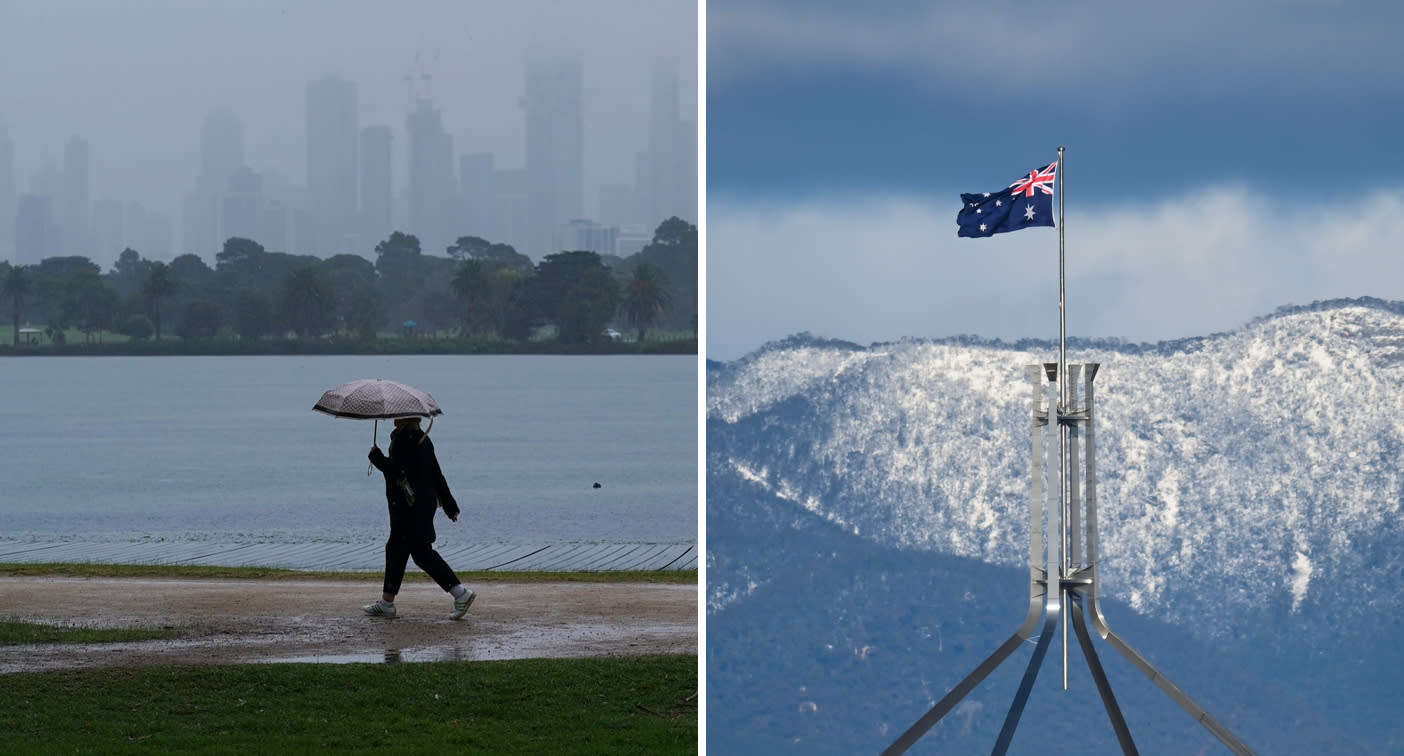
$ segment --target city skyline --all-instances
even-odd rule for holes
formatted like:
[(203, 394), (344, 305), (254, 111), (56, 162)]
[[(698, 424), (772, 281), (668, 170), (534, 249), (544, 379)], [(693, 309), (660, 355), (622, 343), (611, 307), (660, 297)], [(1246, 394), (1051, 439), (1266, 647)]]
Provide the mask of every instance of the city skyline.
[[(196, 189), (201, 172), (201, 128), (213, 112), (231, 113), (243, 129), (241, 164), (260, 177), (268, 198), (329, 183), (316, 177), (308, 147), (308, 86), (326, 76), (339, 76), (356, 88), (357, 124), (350, 136), (352, 160), (360, 159), (364, 128), (387, 127), (390, 133), (395, 226), (404, 225), (410, 145), (407, 120), (422, 98), (432, 102), (453, 145), (448, 172), (457, 177), (460, 160), (490, 156), (496, 171), (522, 170), (526, 161), (525, 67), (531, 48), (573, 46), (582, 52), (583, 194), (585, 217), (599, 217), (601, 187), (636, 184), (639, 154), (650, 151), (651, 65), (662, 53), (678, 68), (679, 119), (696, 121), (697, 7), (691, 3), (652, 4), (619, 0), (588, 14), (543, 3), (471, 13), (448, 2), (411, 3), (398, 12), (366, 5), (300, 4), (294, 9), (257, 1), (239, 12), (168, 7), (158, 2), (135, 3), (125, 15), (100, 4), (70, 3), (56, 10), (37, 5), (20, 9), (5, 38), (5, 58), (26, 60), (26, 69), (67, 75), (60, 90), (82, 86), (121, 90), (144, 72), (163, 71), (169, 96), (114, 103), (121, 96), (55, 97), (54, 79), (33, 76), (0, 98), (0, 126), (13, 146), (13, 188), (20, 196), (62, 169), (64, 145), (76, 136), (88, 144), (90, 213), (99, 204), (138, 202), (143, 213), (163, 215), (172, 228), (173, 254), (193, 252), (207, 256), (218, 250), (190, 249), (182, 237), (186, 197)], [(357, 39), (380, 39), (360, 46), (319, 33), (308, 35), (326, 55), (300, 50), (292, 56), (275, 44), (241, 69), (219, 55), (226, 42), (214, 40), (185, 67), (205, 85), (177, 86), (159, 50), (192, 52), (190, 39), (137, 48), (113, 72), (97, 66), (116, 39), (85, 46), (77, 68), (51, 48), (77, 21), (143, 27), (142, 39), (160, 38), (157, 16), (230, 25), (229, 34), (288, 40), (291, 27), (316, 28), (337, 17)], [(131, 140), (134, 128), (144, 132), (142, 146)], [(140, 128), (137, 122), (160, 123), (160, 128)], [(350, 181), (355, 195), (363, 176)]]

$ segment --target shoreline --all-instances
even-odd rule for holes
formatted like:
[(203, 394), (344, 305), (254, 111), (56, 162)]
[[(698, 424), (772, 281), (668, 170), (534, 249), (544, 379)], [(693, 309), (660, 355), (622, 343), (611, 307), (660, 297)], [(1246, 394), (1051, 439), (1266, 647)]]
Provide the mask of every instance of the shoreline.
[[(366, 572), (384, 569), (383, 540), (350, 543), (327, 542), (240, 543), (224, 541), (171, 541), (33, 540), (0, 538), (0, 562), (29, 564), (66, 563), (272, 568), (276, 569)], [(698, 547), (696, 542), (555, 542), (527, 544), (493, 543), (456, 543), (435, 547), (454, 569), (465, 572), (527, 572), (694, 571), (698, 569)]]
[(222, 341), (189, 341), (78, 343), (27, 345), (0, 344), (0, 357), (111, 356), (358, 356), (405, 355), (596, 356), (624, 355), (629, 356), (697, 356), (699, 352), (697, 338), (663, 342), (610, 342), (598, 344), (567, 345), (554, 342), (476, 342), (457, 339), (438, 339), (427, 338), (360, 342), (331, 341), (327, 342), (287, 341), (236, 342)]

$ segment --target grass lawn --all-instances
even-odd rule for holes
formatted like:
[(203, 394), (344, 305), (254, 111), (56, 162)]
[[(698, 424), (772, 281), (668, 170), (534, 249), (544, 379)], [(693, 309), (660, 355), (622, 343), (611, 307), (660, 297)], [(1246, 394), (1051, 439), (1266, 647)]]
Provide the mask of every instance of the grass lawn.
[(59, 643), (96, 643), (172, 639), (180, 636), (181, 630), (173, 628), (148, 630), (140, 629), (70, 627), (26, 622), (0, 621), (0, 646), (13, 645)]
[[(569, 754), (691, 754), (698, 753), (698, 657), (694, 654), (638, 657), (384, 664), (251, 664), (230, 666), (109, 668), (1, 674), (0, 730), (7, 734), (0, 752), (117, 754), (163, 752), (198, 753), (314, 753), (373, 750), (401, 753)], [(152, 577), (270, 580), (290, 579), (379, 580), (379, 573), (329, 572), (194, 566), (0, 563), (2, 576)], [(178, 635), (180, 630), (135, 630), (64, 627), (15, 622), (0, 624), (0, 645), (121, 641)], [(697, 571), (572, 573), (472, 573), (472, 581), (612, 581), (697, 583)]]
[(0, 729), (7, 733), (2, 750), (29, 753), (315, 753), (367, 750), (407, 753), (560, 754), (685, 754), (698, 752), (696, 655), (594, 659), (330, 665), (300, 664), (94, 669), (3, 675), (5, 694), (0, 700)]

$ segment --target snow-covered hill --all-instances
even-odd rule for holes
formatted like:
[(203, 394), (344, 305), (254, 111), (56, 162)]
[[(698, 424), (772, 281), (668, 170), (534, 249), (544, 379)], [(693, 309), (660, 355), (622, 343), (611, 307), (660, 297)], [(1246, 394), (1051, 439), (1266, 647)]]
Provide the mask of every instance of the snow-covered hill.
[[(1404, 445), (1404, 320), (1397, 304), (1355, 300), (1277, 313), (1230, 333), (1153, 346), (1072, 343), (1068, 361), (1102, 363), (1096, 382), (1103, 591), (1160, 620), (1180, 621), (1208, 595), (1223, 609), (1216, 622), (1195, 629), (1210, 634), (1260, 613), (1309, 613), (1329, 601), (1347, 611), (1394, 612), (1400, 608), (1398, 576), (1404, 567), (1404, 481), (1399, 462)], [(1028, 342), (1010, 345), (976, 339), (914, 340), (863, 347), (800, 336), (767, 346), (738, 361), (707, 366), (708, 610), (714, 612), (766, 582), (765, 562), (786, 549), (784, 533), (815, 517), (881, 546), (940, 552), (1001, 565), (1023, 565), (1028, 539), (1029, 392), (1023, 366), (1056, 359), (1056, 344)], [(730, 494), (748, 485), (793, 504), (792, 511), (754, 511), (751, 497)], [(727, 542), (728, 523), (745, 520), (757, 546), (751, 552)]]

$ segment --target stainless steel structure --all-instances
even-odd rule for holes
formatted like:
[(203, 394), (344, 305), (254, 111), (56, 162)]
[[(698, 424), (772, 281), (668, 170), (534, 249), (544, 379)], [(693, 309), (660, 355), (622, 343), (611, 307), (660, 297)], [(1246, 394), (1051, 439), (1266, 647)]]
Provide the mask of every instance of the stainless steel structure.
[[(1099, 364), (1068, 364), (1060, 349), (1060, 362), (1026, 367), (1032, 390), (1031, 525), (1029, 610), (1017, 631), (882, 753), (887, 756), (904, 753), (1037, 631), (1036, 646), (991, 754), (999, 756), (1007, 752), (1038, 673), (1059, 625), (1063, 623), (1064, 688), (1067, 684), (1067, 628), (1071, 624), (1124, 755), (1138, 752), (1088, 633), (1087, 619), (1090, 615), (1093, 629), (1237, 756), (1254, 756), (1252, 750), (1195, 702), (1108, 626), (1100, 605), (1098, 567), (1100, 559), (1097, 518), (1093, 385)], [(1047, 465), (1051, 445), (1056, 445), (1057, 464)], [(1056, 423), (1057, 434), (1048, 433), (1049, 423)], [(1068, 379), (1059, 386), (1060, 373)], [(1045, 512), (1057, 521), (1045, 520)]]

